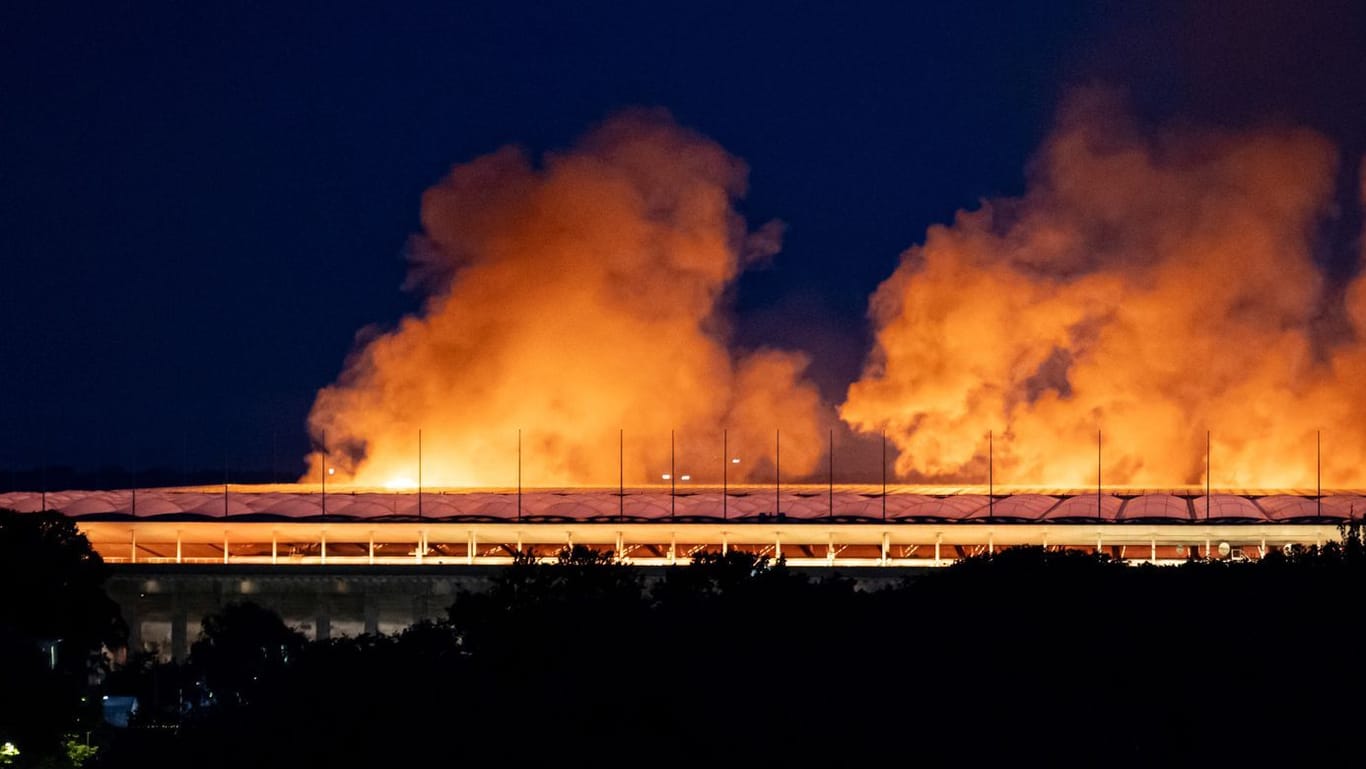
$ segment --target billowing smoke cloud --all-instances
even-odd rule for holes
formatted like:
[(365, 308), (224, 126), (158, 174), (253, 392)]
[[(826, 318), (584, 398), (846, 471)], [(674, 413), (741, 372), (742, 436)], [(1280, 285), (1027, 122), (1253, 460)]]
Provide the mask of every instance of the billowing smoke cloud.
[(840, 414), (859, 431), (886, 430), (900, 451), (895, 469), (907, 479), (985, 480), (988, 432), (993, 431), (997, 482), (1082, 485), (1095, 482), (1097, 431), (1104, 432), (1103, 473), (1107, 483), (1158, 485), (1200, 482), (1206, 474), (1206, 430), (1212, 431), (1211, 479), (1216, 485), (1314, 487), (1317, 430), (1323, 429), (1323, 477), (1325, 484), (1360, 484), (1366, 452), (1366, 292), (1360, 280), (1344, 294), (1332, 290), (1314, 259), (1315, 233), (1333, 207), (1336, 148), (1312, 131), (1276, 128), (1247, 132), (1172, 130), (1152, 135), (1140, 131), (1111, 94), (1086, 91), (1069, 101), (1032, 167), (1023, 198), (987, 201), (977, 210), (960, 212), (951, 226), (934, 226), (872, 297), (877, 342), (861, 379), (850, 387)]
[[(360, 345), (337, 383), (320, 391), (309, 419), (314, 441), (324, 442), (339, 479), (367, 485), (410, 483), (417, 478), (418, 430), (423, 430), (423, 480), (430, 485), (512, 485), (517, 479), (517, 430), (522, 430), (522, 479), (528, 485), (615, 484), (619, 481), (619, 429), (625, 430), (625, 482), (659, 481), (671, 462), (670, 431), (676, 431), (675, 465), (699, 482), (721, 479), (723, 429), (729, 429), (731, 453), (742, 457), (730, 477), (770, 472), (775, 430), (781, 429), (783, 474), (810, 472), (823, 448), (820, 398), (802, 377), (807, 361), (798, 354), (768, 350), (737, 356), (728, 348), (724, 309), (727, 290), (748, 263), (775, 253), (780, 232), (775, 224), (750, 233), (732, 204), (745, 190), (747, 168), (712, 142), (678, 126), (662, 112), (631, 112), (607, 121), (568, 152), (548, 156), (538, 168), (519, 149), (506, 148), (457, 167), (422, 199), (423, 236), (415, 246), (410, 283), (428, 296), (420, 313)], [(314, 454), (308, 478), (316, 478), (322, 459)]]

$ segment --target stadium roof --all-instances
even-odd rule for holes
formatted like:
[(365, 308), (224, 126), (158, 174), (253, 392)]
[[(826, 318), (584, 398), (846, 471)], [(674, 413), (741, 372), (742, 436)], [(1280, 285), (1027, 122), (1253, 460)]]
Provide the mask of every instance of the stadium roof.
[(880, 487), (825, 486), (768, 487), (692, 488), (671, 493), (668, 487), (613, 489), (450, 490), (418, 493), (365, 490), (321, 493), (292, 486), (137, 490), (0, 493), (0, 507), (29, 513), (46, 507), (78, 520), (135, 520), (336, 521), (404, 521), (421, 520), (460, 522), (557, 522), (692, 520), (783, 521), (877, 521), (886, 520), (901, 523), (1084, 523), (1294, 523), (1347, 520), (1366, 510), (1366, 496), (1355, 492), (1337, 492), (1319, 497), (1298, 493), (1214, 493), (1210, 504), (1202, 493), (1165, 490), (1104, 493), (1073, 491), (984, 494), (969, 490), (900, 486), (889, 489), (884, 501)]

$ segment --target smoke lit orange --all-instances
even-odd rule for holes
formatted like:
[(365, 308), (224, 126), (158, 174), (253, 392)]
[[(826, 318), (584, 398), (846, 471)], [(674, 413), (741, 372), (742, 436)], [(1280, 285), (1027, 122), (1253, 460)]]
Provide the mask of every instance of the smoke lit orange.
[[(1316, 480), (1316, 433), (1324, 429), (1323, 481), (1337, 486), (1359, 483), (1366, 446), (1366, 344), (1366, 292), (1358, 279), (1343, 300), (1328, 287), (1313, 254), (1315, 230), (1330, 213), (1337, 154), (1328, 140), (1310, 131), (1278, 128), (1245, 133), (1174, 131), (1144, 136), (1107, 94), (1085, 93), (1072, 100), (1032, 167), (1027, 194), (960, 213), (951, 227), (933, 227), (873, 296), (871, 312), (878, 340), (863, 377), (851, 386), (840, 414), (864, 432), (885, 428), (900, 450), (896, 470), (905, 477), (949, 479), (985, 477), (988, 431), (994, 431), (996, 478), (1013, 483), (1082, 484), (1096, 476), (1096, 431), (1105, 432), (1104, 477), (1114, 483), (1157, 485), (1201, 482), (1208, 462), (1217, 486), (1312, 487)], [(1206, 458), (1207, 429), (1212, 435), (1212, 456)]]
[[(314, 439), (325, 444), (341, 482), (404, 487), (417, 479), (417, 431), (423, 430), (423, 481), (441, 485), (511, 485), (516, 481), (517, 431), (522, 433), (522, 480), (540, 486), (619, 483), (619, 461), (629, 483), (658, 482), (672, 464), (702, 480), (721, 473), (722, 430), (741, 461), (730, 470), (737, 481), (773, 462), (775, 428), (784, 431), (783, 468), (799, 474), (815, 466), (821, 444), (819, 396), (803, 379), (805, 357), (775, 349), (736, 355), (727, 346), (726, 291), (749, 260), (770, 256), (777, 248), (776, 224), (750, 232), (732, 205), (745, 188), (747, 168), (711, 141), (677, 126), (660, 112), (633, 112), (612, 119), (586, 136), (573, 150), (548, 156), (538, 168), (519, 150), (507, 148), (457, 167), (422, 199), (423, 237), (415, 248), (411, 282), (428, 293), (423, 311), (361, 344), (338, 382), (320, 392), (309, 420)], [(314, 454), (309, 478), (317, 478), (322, 458)]]

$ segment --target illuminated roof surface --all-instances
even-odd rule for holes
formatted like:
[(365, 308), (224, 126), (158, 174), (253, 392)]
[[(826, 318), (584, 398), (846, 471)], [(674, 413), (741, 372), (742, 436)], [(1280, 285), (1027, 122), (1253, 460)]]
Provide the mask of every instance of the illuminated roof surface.
[[(1360, 490), (1325, 492), (1321, 500), (1310, 491), (1272, 490), (1213, 493), (1208, 517), (1203, 490), (1109, 490), (1097, 501), (1096, 491), (1049, 489), (987, 494), (984, 487), (889, 486), (885, 501), (885, 519), (900, 522), (1071, 522), (1172, 523), (1207, 521), (1225, 523), (1288, 523), (1347, 519), (1366, 511), (1366, 497)], [(884, 503), (880, 486), (804, 486), (781, 488), (757, 486), (731, 487), (724, 496), (719, 487), (686, 488), (671, 494), (669, 487), (628, 488), (622, 496), (614, 488), (526, 489), (520, 495), (513, 489), (423, 491), (420, 515), (423, 520), (500, 522), (519, 519), (528, 522), (616, 520), (708, 520), (774, 521), (775, 507), (783, 520), (882, 520)], [(412, 491), (329, 490), (325, 498), (316, 487), (286, 486), (210, 488), (143, 489), (134, 494), (129, 490), (47, 492), (46, 507), (73, 518), (91, 520), (214, 520), (226, 517), (243, 521), (418, 520), (420, 495)], [(0, 493), (0, 507), (29, 513), (41, 509), (44, 497), (38, 492)]]

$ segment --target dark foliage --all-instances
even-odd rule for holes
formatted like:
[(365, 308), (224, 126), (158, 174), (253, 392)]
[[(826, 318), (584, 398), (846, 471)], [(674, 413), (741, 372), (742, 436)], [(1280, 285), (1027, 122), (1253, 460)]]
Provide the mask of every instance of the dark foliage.
[(62, 734), (75, 730), (93, 714), (88, 689), (90, 679), (103, 665), (102, 649), (120, 647), (126, 638), (126, 629), (116, 603), (104, 592), (105, 565), (72, 521), (55, 514), (22, 514), (0, 509), (0, 671), (0, 742), (15, 742), (28, 758), (57, 752)]
[[(993, 761), (1128, 765), (1263, 762), (1279, 756), (1298, 765), (1352, 760), (1353, 741), (1336, 738), (1360, 722), (1363, 675), (1359, 662), (1366, 564), (1361, 530), (1351, 526), (1340, 542), (1242, 564), (1200, 560), (1178, 568), (1131, 567), (1102, 556), (1025, 547), (974, 558), (885, 590), (869, 591), (842, 577), (810, 579), (766, 559), (739, 552), (700, 555), (692, 564), (649, 577), (600, 553), (576, 548), (549, 565), (524, 558), (498, 574), (490, 591), (460, 594), (444, 622), (419, 624), (401, 635), (312, 642), (258, 670), (242, 707), (210, 708), (186, 722), (173, 743), (128, 742), (108, 754), (110, 764), (223, 766), (345, 766), (523, 764), (825, 766)], [(275, 649), (278, 622), (252, 621), (262, 640), (240, 648)]]

